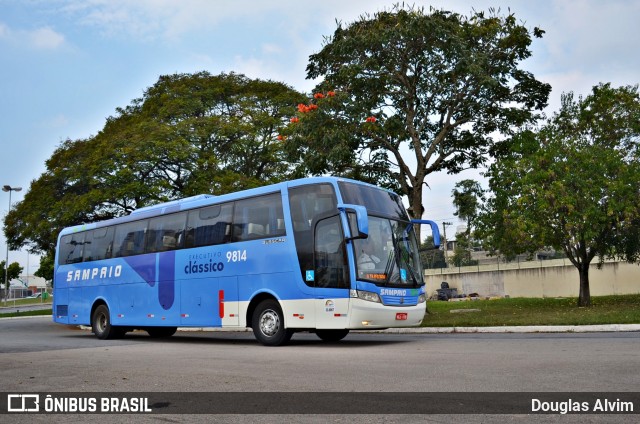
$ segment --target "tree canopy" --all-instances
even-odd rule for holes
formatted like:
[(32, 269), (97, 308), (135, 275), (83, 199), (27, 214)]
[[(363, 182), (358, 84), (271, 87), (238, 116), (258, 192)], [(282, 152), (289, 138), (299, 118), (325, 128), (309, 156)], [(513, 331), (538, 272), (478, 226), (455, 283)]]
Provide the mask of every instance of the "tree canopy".
[(460, 219), (466, 221), (466, 230), (462, 233), (456, 235), (456, 244), (454, 249), (453, 264), (456, 266), (465, 266), (474, 265), (478, 262), (471, 259), (471, 253), (474, 246), (473, 231), (484, 197), (484, 191), (478, 182), (470, 179), (465, 179), (457, 183), (452, 191), (453, 204), (455, 208), (454, 214)]
[(125, 215), (138, 207), (201, 193), (220, 194), (279, 181), (287, 176), (290, 171), (278, 132), (294, 112), (295, 105), (304, 99), (303, 95), (283, 83), (251, 79), (239, 74), (210, 75), (207, 71), (195, 74), (180, 74), (163, 76), (139, 98), (126, 107), (117, 109), (115, 116), (109, 117), (103, 129), (92, 138), (64, 141), (46, 162), (46, 171), (32, 183), (23, 200), (12, 209), (5, 219), (4, 230), (12, 250), (27, 246), (31, 251), (51, 254), (55, 248), (57, 234), (63, 227)]
[(613, 88), (608, 84), (599, 84), (587, 97), (575, 99), (573, 93), (563, 94), (561, 108), (539, 131), (526, 131), (513, 138), (508, 151), (491, 166), (488, 175), (493, 196), (488, 202), (482, 219), (485, 235), (496, 249), (507, 255), (534, 251), (541, 248), (550, 247), (563, 251), (579, 272), (580, 280), (579, 306), (590, 306), (589, 266), (594, 258), (616, 257), (636, 262), (640, 256), (640, 156), (640, 99), (637, 86)]
[(311, 55), (307, 70), (307, 78), (322, 78), (309, 104), (302, 104), (287, 131), (289, 152), (299, 160), (301, 173), (321, 174), (328, 173), (349, 176), (387, 186), (408, 196), (412, 216), (421, 217), (423, 212), (422, 191), (428, 174), (439, 171), (453, 173), (483, 164), (496, 143), (495, 134), (510, 134), (513, 130), (536, 119), (535, 111), (545, 107), (551, 86), (535, 79), (533, 75), (521, 68), (521, 62), (531, 55), (532, 36), (541, 37), (544, 31), (535, 28), (531, 31), (519, 23), (513, 14), (504, 16), (493, 10), (488, 13), (477, 12), (468, 17), (449, 12), (396, 6), (393, 10), (363, 16), (349, 25), (340, 24), (318, 53)]
[(467, 222), (467, 227), (466, 231), (468, 238), (471, 234), (473, 224), (474, 224), (480, 210), (481, 204), (484, 199), (484, 191), (478, 182), (470, 179), (466, 179), (457, 183), (452, 191), (453, 203), (456, 210), (453, 214)]

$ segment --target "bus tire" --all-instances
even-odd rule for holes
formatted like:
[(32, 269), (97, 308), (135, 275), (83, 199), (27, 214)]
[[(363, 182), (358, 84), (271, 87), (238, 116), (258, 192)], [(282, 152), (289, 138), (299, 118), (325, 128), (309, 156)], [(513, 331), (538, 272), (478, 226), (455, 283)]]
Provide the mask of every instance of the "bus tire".
[(172, 336), (177, 332), (177, 327), (148, 327), (145, 329), (151, 338), (167, 338)]
[(316, 330), (316, 335), (322, 340), (326, 342), (336, 342), (341, 340), (348, 335), (349, 331), (348, 329), (338, 329), (330, 330), (327, 329), (323, 330)]
[(98, 339), (105, 340), (119, 338), (125, 335), (126, 330), (123, 328), (111, 325), (110, 312), (106, 305), (99, 305), (95, 310), (92, 316), (92, 330)]
[(282, 310), (278, 302), (272, 299), (268, 299), (261, 302), (254, 311), (252, 318), (252, 327), (254, 335), (259, 342), (266, 346), (278, 346), (285, 345), (291, 338), (293, 331), (285, 328)]

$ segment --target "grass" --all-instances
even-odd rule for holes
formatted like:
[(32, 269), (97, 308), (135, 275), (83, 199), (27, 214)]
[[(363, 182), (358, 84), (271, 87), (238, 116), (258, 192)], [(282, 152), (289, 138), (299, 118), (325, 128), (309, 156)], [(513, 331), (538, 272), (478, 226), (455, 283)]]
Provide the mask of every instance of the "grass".
[[(530, 298), (520, 298), (470, 301), (466, 302), (450, 302), (434, 301), (428, 302), (428, 313), (421, 325), (427, 327), (474, 327), (497, 326), (550, 325), (586, 325), (609, 324), (640, 324), (640, 294), (636, 295), (627, 295), (592, 297), (592, 306), (587, 308), (578, 308), (576, 298), (548, 298), (544, 299)], [(452, 313), (450, 311), (461, 309), (480, 309), (476, 312)]]
[(52, 316), (52, 309), (44, 309), (42, 310), (33, 310), (16, 312), (8, 313), (0, 313), (0, 318), (22, 317), (29, 316)]
[(9, 299), (5, 304), (4, 300), (0, 300), (0, 306), (4, 306), (11, 307), (15, 306), (34, 305), (44, 304), (45, 305), (51, 305), (52, 303), (51, 297), (45, 301), (40, 298), (23, 298), (21, 299)]

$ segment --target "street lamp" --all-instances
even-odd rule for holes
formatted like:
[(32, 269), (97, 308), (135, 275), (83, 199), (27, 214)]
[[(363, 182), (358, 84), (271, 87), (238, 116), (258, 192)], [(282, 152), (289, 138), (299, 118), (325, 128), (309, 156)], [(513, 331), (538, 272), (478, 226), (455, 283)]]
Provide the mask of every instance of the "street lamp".
[[(6, 243), (6, 248), (5, 271), (5, 305), (7, 304), (9, 284), (8, 286), (8, 271), (9, 243), (7, 238)], [(9, 213), (11, 208), (11, 194), (13, 190), (17, 192), (23, 189), (20, 187), (12, 187), (8, 185), (4, 185), (2, 188), (2, 191), (9, 192), (9, 208), (7, 213)]]

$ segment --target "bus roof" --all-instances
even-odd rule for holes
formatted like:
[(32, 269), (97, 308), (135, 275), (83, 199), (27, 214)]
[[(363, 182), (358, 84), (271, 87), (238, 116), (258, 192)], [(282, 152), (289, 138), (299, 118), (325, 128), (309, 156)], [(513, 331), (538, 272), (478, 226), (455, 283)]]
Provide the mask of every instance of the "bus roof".
[(207, 199), (216, 197), (214, 195), (206, 194), (202, 194), (189, 197), (170, 201), (144, 207), (135, 210), (130, 213), (133, 214), (137, 214), (142, 212), (146, 212), (159, 210), (173, 206), (178, 205), (185, 205), (190, 202)]
[(116, 224), (129, 222), (152, 217), (167, 213), (177, 212), (205, 206), (237, 200), (249, 197), (272, 193), (291, 187), (310, 184), (324, 183), (330, 183), (335, 184), (341, 181), (353, 183), (390, 191), (365, 182), (339, 177), (311, 177), (287, 181), (245, 190), (220, 195), (202, 194), (152, 205), (136, 209), (128, 215), (107, 220), (91, 223), (78, 225), (65, 228), (60, 232), (59, 236), (93, 229)]

